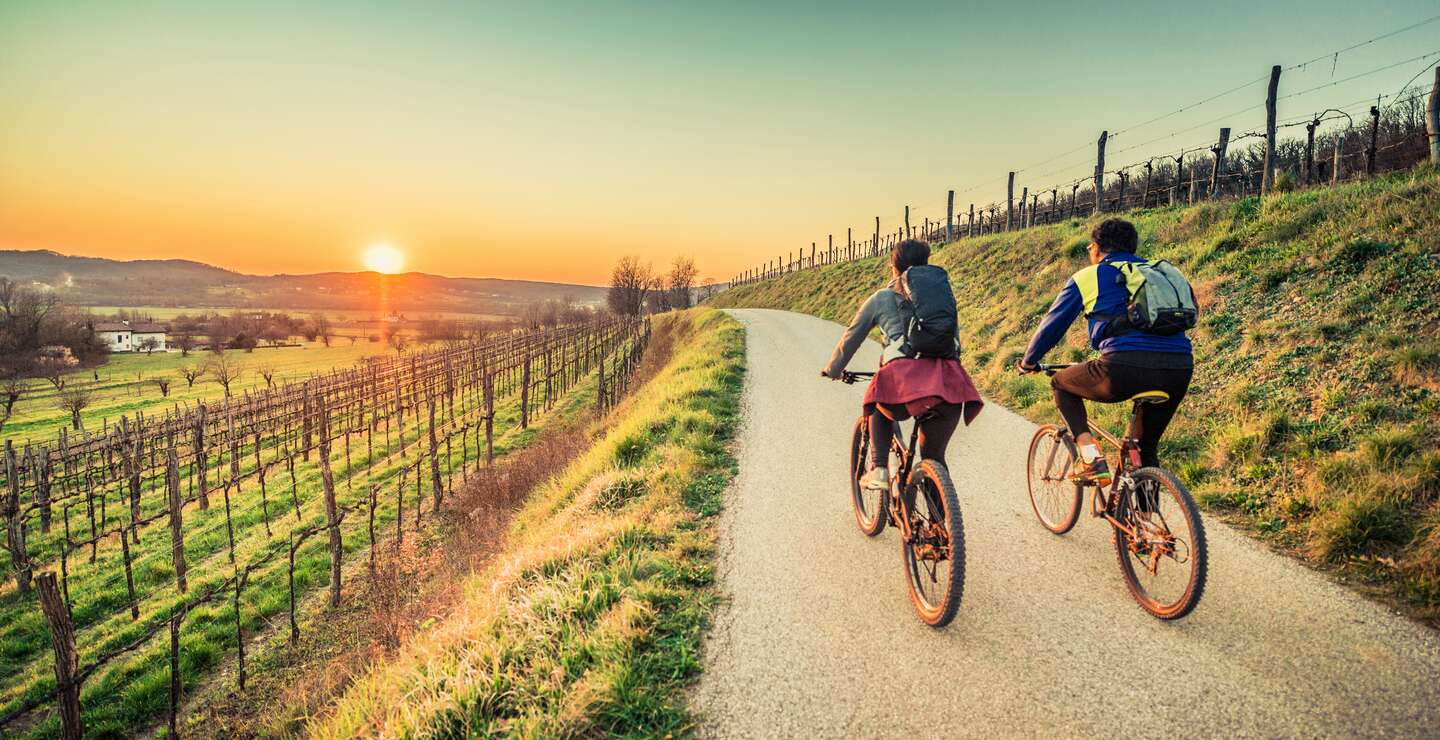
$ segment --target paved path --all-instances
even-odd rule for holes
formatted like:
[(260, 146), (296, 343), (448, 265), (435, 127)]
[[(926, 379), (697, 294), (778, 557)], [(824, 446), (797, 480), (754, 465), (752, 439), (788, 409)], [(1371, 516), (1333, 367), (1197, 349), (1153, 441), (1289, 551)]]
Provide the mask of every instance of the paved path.
[[(723, 524), (720, 584), (729, 597), (705, 646), (705, 672), (695, 695), (704, 734), (717, 737), (1199, 736), (1440, 735), (1440, 637), (1207, 519), (1211, 570), (1205, 599), (1188, 618), (1165, 624), (1141, 612), (1123, 587), (1104, 525), (1085, 517), (1067, 537), (1054, 537), (1035, 523), (1025, 491), (1023, 459), (1034, 425), (994, 404), (952, 440), (948, 453), (965, 520), (968, 557), (967, 584), (959, 614), (947, 629), (936, 631), (919, 624), (908, 604), (895, 531), (867, 540), (853, 524), (846, 474), (848, 436), (864, 391), (816, 377), (842, 327), (807, 315), (765, 310), (735, 310), (748, 331), (746, 416), (739, 442), (740, 472), (729, 493)], [(879, 349), (870, 343), (851, 367), (873, 367)]]

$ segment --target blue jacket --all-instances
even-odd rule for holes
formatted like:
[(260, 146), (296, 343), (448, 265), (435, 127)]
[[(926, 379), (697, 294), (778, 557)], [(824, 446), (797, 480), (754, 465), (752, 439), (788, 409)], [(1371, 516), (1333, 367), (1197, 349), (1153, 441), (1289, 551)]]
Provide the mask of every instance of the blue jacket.
[(1128, 253), (1112, 253), (1105, 256), (1099, 264), (1086, 267), (1076, 272), (1057, 296), (1034, 334), (1024, 355), (1023, 362), (1027, 365), (1037, 365), (1047, 352), (1060, 342), (1075, 318), (1083, 313), (1087, 318), (1091, 346), (1103, 355), (1115, 352), (1144, 351), (1167, 353), (1192, 353), (1191, 343), (1184, 333), (1168, 336), (1163, 336), (1137, 331), (1106, 337), (1109, 322), (1095, 315), (1124, 315), (1129, 301), (1129, 295), (1121, 271), (1111, 264), (1117, 262), (1146, 262), (1142, 257)]

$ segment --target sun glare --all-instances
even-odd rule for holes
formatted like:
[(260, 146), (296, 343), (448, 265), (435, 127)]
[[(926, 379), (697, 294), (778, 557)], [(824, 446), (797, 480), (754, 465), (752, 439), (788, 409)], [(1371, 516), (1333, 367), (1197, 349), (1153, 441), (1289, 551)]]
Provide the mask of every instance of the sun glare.
[(404, 265), (404, 256), (402, 252), (388, 244), (377, 244), (368, 248), (364, 255), (364, 261), (366, 268), (372, 271), (384, 274), (395, 274), (401, 271)]

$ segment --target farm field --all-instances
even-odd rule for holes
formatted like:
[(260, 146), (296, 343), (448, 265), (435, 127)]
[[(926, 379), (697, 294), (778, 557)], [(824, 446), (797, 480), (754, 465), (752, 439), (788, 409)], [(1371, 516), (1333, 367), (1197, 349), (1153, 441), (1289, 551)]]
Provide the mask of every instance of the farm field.
[[(133, 353), (114, 353), (102, 367), (76, 369), (64, 375), (68, 382), (94, 383), (95, 398), (82, 415), (83, 428), (93, 431), (118, 420), (123, 415), (157, 412), (202, 400), (223, 399), (224, 388), (207, 375), (190, 387), (179, 373), (182, 368), (204, 365), (216, 356), (211, 352), (193, 351), (185, 358), (179, 352)], [(329, 370), (350, 367), (376, 354), (394, 353), (385, 343), (340, 339), (328, 347), (319, 342), (303, 342), (297, 347), (258, 347), (252, 352), (226, 350), (225, 359), (241, 367), (241, 376), (230, 388), (236, 395), (267, 386), (260, 369), (274, 368), (273, 383), (278, 384)], [(57, 406), (58, 391), (44, 378), (26, 381), (25, 392), (3, 430), (4, 438), (18, 441), (38, 437), (53, 437), (59, 427), (70, 427), (69, 413)], [(169, 396), (164, 398), (155, 380), (170, 381)]]
[[(283, 416), (279, 431), (256, 430), (253, 445), (230, 436), (227, 477), (225, 444), (215, 441), (205, 461), (214, 486), (205, 505), (205, 478), (186, 452), (184, 467), (143, 471), (128, 502), (123, 479), (106, 477), (107, 466), (84, 475), (85, 487), (79, 495), (57, 483), (53, 522), (40, 526), (33, 487), (20, 496), (30, 534), (27, 552), (37, 571), (59, 576), (74, 627), (83, 681), (80, 704), (88, 733), (130, 733), (164, 715), (174, 676), (185, 693), (234, 656), (237, 641), (267, 631), (304, 628), (286, 617), (296, 602), (331, 586), (331, 599), (339, 599), (341, 580), (332, 576), (343, 562), (360, 563), (383, 539), (412, 537), (444, 511), (441, 499), (480, 465), (490, 444), (499, 455), (529, 442), (549, 411), (593, 407), (597, 390), (590, 366), (608, 355), (606, 390), (614, 395), (639, 352), (634, 328), (613, 326), (567, 330), (539, 337), (496, 337), (493, 350), (453, 346), (410, 355), (384, 366), (395, 379), (372, 387), (394, 393), (390, 402), (353, 395), (371, 383), (369, 371), (354, 373), (358, 386), (306, 386), (303, 436), (299, 416)], [(0, 712), (7, 734), (54, 735), (58, 716), (26, 709), (52, 706), (56, 684), (46, 622), (33, 600), (10, 580), (0, 587), (0, 676)], [(173, 614), (179, 616), (175, 672), (166, 658), (165, 627)], [(294, 386), (274, 391), (298, 410)], [(482, 445), (482, 429), (492, 425), (496, 433)], [(390, 411), (401, 398), (405, 412)]]
[[(95, 314), (112, 314), (122, 311), (149, 316), (158, 321), (168, 321), (178, 316), (217, 313), (225, 314), (261, 310), (254, 307), (233, 306), (227, 307), (217, 307), (131, 306), (98, 305), (84, 307)], [(322, 314), (338, 322), (366, 322), (377, 321), (384, 316), (384, 312), (368, 310), (269, 307), (265, 310), (301, 316), (309, 316), (313, 314)], [(420, 321), (430, 319), (503, 320), (513, 317), (507, 315), (491, 313), (453, 312), (423, 312), (405, 312), (406, 318), (412, 321)]]

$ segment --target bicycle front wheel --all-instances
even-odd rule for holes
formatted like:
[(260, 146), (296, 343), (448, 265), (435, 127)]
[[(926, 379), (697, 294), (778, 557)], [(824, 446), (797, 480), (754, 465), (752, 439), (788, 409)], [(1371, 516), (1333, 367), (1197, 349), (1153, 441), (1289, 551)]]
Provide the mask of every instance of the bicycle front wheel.
[(1206, 583), (1208, 563), (1206, 541), (1202, 520), (1188, 491), (1169, 471), (1156, 467), (1144, 467), (1129, 474), (1133, 484), (1123, 496), (1116, 517), (1132, 531), (1115, 528), (1113, 539), (1120, 567), (1129, 591), (1143, 609), (1162, 620), (1178, 619), (1189, 613), (1200, 600)]
[(866, 489), (860, 485), (860, 480), (867, 470), (870, 451), (870, 442), (868, 426), (865, 416), (861, 416), (857, 422), (852, 436), (850, 481), (852, 490), (852, 503), (857, 524), (864, 535), (872, 537), (878, 535), (884, 528), (886, 523), (885, 510), (887, 503), (887, 492)]
[(1057, 535), (1066, 534), (1078, 521), (1082, 500), (1082, 487), (1069, 481), (1068, 474), (1077, 456), (1073, 440), (1056, 425), (1044, 425), (1037, 430), (1031, 441), (1027, 465), (1027, 483), (1032, 508), (1042, 526)]
[(910, 477), (905, 492), (911, 535), (902, 541), (902, 553), (912, 605), (922, 621), (932, 627), (943, 627), (952, 620), (960, 603), (964, 585), (965, 555), (963, 526), (956, 492), (945, 465), (929, 459), (921, 461)]

